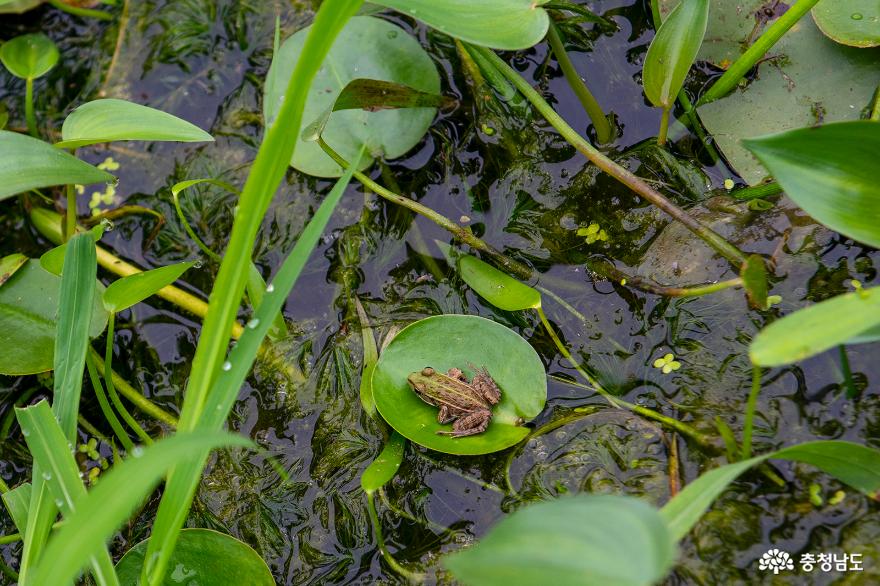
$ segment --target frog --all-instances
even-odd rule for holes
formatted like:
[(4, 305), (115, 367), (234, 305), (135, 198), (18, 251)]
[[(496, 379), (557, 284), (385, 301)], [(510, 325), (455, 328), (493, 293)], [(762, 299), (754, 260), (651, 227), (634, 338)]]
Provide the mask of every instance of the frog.
[(445, 375), (430, 367), (426, 367), (419, 371), (411, 373), (407, 379), (409, 386), (426, 403), (440, 408), (437, 419), (441, 426), (452, 422), (452, 430), (438, 430), (437, 434), (458, 438), (479, 434), (486, 431), (493, 414), (491, 408), (501, 400), (501, 391), (497, 384), (485, 368), (474, 368), (474, 377), (470, 382), (459, 368), (450, 368)]

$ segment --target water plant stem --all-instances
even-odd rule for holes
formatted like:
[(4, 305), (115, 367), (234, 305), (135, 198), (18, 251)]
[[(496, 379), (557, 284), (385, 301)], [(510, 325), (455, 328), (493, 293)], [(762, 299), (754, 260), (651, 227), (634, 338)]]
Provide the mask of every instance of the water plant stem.
[(658, 133), (657, 142), (661, 146), (666, 144), (669, 126), (671, 107), (663, 109), (661, 117), (660, 125)]
[(742, 460), (746, 460), (752, 457), (752, 446), (753, 424), (757, 404), (757, 400), (761, 387), (761, 370), (759, 366), (753, 366), (753, 374), (751, 390), (747, 401), (744, 426), (743, 430), (741, 456)]
[[(134, 419), (120, 399), (115, 387), (113, 380), (113, 375), (105, 378), (108, 393), (116, 409), (128, 425), (145, 444), (149, 445), (153, 443), (152, 439), (135, 419)], [(110, 312), (107, 329), (106, 338), (106, 345), (104, 361), (104, 372), (112, 372), (113, 340), (115, 325), (115, 312)]]
[(29, 134), (34, 137), (38, 137), (38, 132), (34, 108), (34, 79), (29, 76), (26, 80), (25, 113), (26, 123)]
[(86, 18), (93, 18), (101, 20), (113, 20), (113, 15), (104, 11), (90, 9), (71, 5), (65, 3), (60, 0), (48, 0), (48, 3), (54, 7), (67, 13)]
[(610, 142), (613, 138), (611, 125), (597, 100), (590, 91), (583, 79), (578, 73), (569, 56), (560, 37), (558, 28), (551, 19), (547, 35), (547, 40), (565, 77), (573, 91), (591, 120), (595, 128), (597, 141), (602, 144)]
[(63, 241), (65, 242), (71, 238), (75, 233), (77, 220), (77, 200), (74, 185), (65, 185), (66, 195), (66, 208), (65, 219), (62, 234)]
[(845, 344), (841, 344), (838, 348), (841, 366), (847, 398), (854, 399), (858, 397), (858, 391), (853, 380), (851, 368)]
[(783, 192), (783, 187), (776, 182), (771, 182), (742, 188), (731, 192), (731, 196), (738, 200), (747, 201), (777, 195)]
[(566, 123), (562, 118), (526, 80), (491, 50), (481, 47), (471, 46), (472, 50), (483, 56), (505, 75), (508, 79), (558, 132), (567, 141), (598, 167), (631, 189), (637, 194), (662, 210), (681, 223), (737, 267), (746, 261), (746, 256), (738, 249), (712, 230), (688, 214), (650, 186), (642, 179), (601, 153)]
[(86, 361), (87, 370), (100, 407), (103, 414), (118, 440), (126, 451), (130, 451), (134, 445), (109, 403), (108, 399), (96, 367), (94, 357), (87, 354)]
[(366, 492), (369, 516), (372, 522), (376, 535), (378, 545), (383, 558), (393, 570), (411, 582), (416, 583), (422, 583), (426, 576), (421, 573), (412, 572), (399, 563), (391, 554), (387, 548), (384, 539), (379, 518), (375, 508), (374, 495), (373, 491)]
[(799, 0), (773, 23), (726, 71), (700, 98), (697, 103), (698, 107), (723, 97), (735, 88), (748, 71), (752, 69), (788, 30), (797, 23), (799, 19), (811, 10), (819, 0)]

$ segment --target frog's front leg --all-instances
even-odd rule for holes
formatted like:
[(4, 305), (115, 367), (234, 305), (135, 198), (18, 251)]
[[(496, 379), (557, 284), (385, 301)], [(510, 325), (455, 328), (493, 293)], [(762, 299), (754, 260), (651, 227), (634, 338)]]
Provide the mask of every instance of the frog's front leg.
[(483, 433), (487, 429), (492, 416), (491, 411), (489, 409), (476, 411), (458, 419), (454, 422), (452, 431), (438, 431), (437, 434), (442, 435), (448, 435), (454, 437), (463, 437)]
[(458, 414), (453, 411), (449, 406), (444, 404), (440, 406), (437, 419), (438, 423), (443, 424), (447, 424), (453, 421), (457, 418)]

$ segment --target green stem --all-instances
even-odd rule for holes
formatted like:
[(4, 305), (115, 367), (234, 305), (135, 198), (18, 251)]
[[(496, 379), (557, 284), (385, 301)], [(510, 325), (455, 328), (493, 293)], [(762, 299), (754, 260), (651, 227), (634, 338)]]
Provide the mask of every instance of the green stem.
[(844, 384), (847, 392), (847, 398), (854, 399), (858, 397), (858, 391), (853, 380), (851, 368), (846, 349), (846, 346), (842, 344), (838, 347), (841, 366), (844, 380)]
[(779, 194), (783, 192), (782, 186), (775, 182), (767, 183), (738, 189), (732, 192), (731, 196), (739, 200), (745, 201), (767, 197)]
[(110, 405), (96, 368), (94, 364), (95, 360), (93, 356), (87, 355), (86, 363), (89, 376), (102, 412), (105, 418), (123, 447), (129, 452), (134, 446), (134, 445)]
[[(116, 409), (128, 425), (145, 444), (149, 445), (153, 443), (152, 439), (135, 419), (134, 419), (120, 399), (115, 389), (112, 376), (105, 379), (109, 395)], [(110, 312), (108, 322), (106, 338), (107, 338), (104, 361), (104, 372), (112, 372), (113, 339), (115, 326), (115, 312)]]
[(113, 15), (107, 12), (95, 10), (69, 5), (59, 0), (48, 0), (48, 3), (54, 7), (67, 13), (82, 17), (99, 19), (100, 20), (113, 20)]
[(385, 543), (379, 518), (375, 508), (374, 495), (373, 491), (366, 492), (369, 516), (376, 532), (377, 541), (381, 554), (388, 565), (396, 572), (411, 582), (418, 583), (422, 583), (425, 578), (425, 574), (412, 572), (399, 563), (391, 554), (388, 550)]
[(697, 104), (698, 107), (723, 97), (735, 88), (746, 73), (753, 68), (787, 31), (793, 27), (801, 17), (808, 13), (819, 0), (798, 0), (761, 35), (727, 70), (709, 89), (699, 100)]
[(708, 227), (704, 225), (649, 186), (646, 182), (601, 153), (569, 126), (535, 90), (514, 70), (491, 50), (481, 47), (471, 46), (472, 50), (482, 55), (500, 70), (509, 80), (559, 133), (567, 141), (598, 167), (631, 189), (640, 196), (662, 210), (681, 223), (737, 267), (747, 260), (742, 252)]
[(752, 441), (754, 418), (757, 405), (757, 400), (761, 387), (761, 370), (759, 366), (753, 366), (753, 374), (752, 387), (747, 401), (742, 441), (742, 461), (751, 458), (752, 450)]
[(75, 189), (73, 185), (66, 185), (66, 197), (67, 207), (65, 216), (65, 220), (63, 232), (63, 237), (65, 242), (71, 238), (75, 234), (77, 219), (77, 201)]
[(671, 109), (671, 105), (669, 108), (665, 108), (662, 113), (659, 131), (658, 132), (657, 143), (662, 146), (666, 144), (668, 132)]
[(19, 579), (19, 574), (11, 568), (5, 564), (1, 558), (0, 561), (0, 572), (10, 578), (14, 582), (12, 583), (17, 583)]
[(603, 144), (611, 141), (613, 137), (611, 126), (599, 103), (590, 91), (582, 78), (578, 73), (565, 49), (557, 27), (551, 19), (549, 26), (547, 37), (548, 42), (565, 77), (584, 109), (590, 118), (595, 128), (598, 142)]
[(4, 544), (14, 543), (22, 540), (22, 536), (18, 532), (13, 534), (5, 535), (0, 536), (0, 545), (6, 545)]
[(34, 108), (34, 79), (29, 77), (26, 80), (25, 112), (26, 122), (29, 134), (34, 137), (38, 137), (38, 132)]
[(94, 359), (97, 370), (106, 379), (111, 378), (115, 389), (130, 401), (144, 413), (172, 427), (177, 427), (178, 421), (176, 417), (153, 403), (130, 385), (125, 379), (113, 370), (109, 371), (109, 377), (103, 359), (97, 351), (90, 347), (88, 355)]

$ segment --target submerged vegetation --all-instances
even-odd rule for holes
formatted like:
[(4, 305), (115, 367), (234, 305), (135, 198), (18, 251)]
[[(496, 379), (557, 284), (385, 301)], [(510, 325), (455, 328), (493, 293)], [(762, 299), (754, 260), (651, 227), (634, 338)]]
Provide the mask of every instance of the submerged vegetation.
[(620, 584), (753, 582), (781, 572), (794, 581), (824, 580), (794, 561), (829, 552), (849, 557), (836, 578), (880, 576), (878, 543), (880, 294), (872, 284), (880, 241), (878, 8), (870, 2), (677, 0), (625, 1), (409, 0), (248, 3), (193, 0), (88, 2), (0, 0), (0, 60), (5, 68), (0, 106), (0, 457), (0, 580), (24, 584), (221, 584), (429, 582), (473, 584)]

